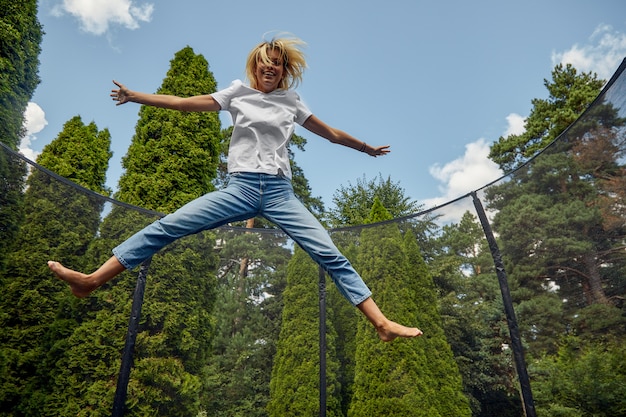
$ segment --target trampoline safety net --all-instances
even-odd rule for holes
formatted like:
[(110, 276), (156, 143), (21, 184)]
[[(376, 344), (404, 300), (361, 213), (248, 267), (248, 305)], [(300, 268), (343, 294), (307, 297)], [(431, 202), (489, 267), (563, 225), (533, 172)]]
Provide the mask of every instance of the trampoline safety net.
[(3, 144), (0, 152), (0, 416), (148, 416), (305, 416), (316, 415), (347, 416), (407, 415), (446, 416), (621, 415), (626, 411), (626, 124), (626, 77), (623, 63), (592, 104), (550, 144), (494, 182), (438, 207), (411, 206), (412, 210), (395, 217), (376, 204), (363, 215), (364, 224), (329, 228), (329, 233), (372, 290), (378, 305), (391, 319), (420, 327), (424, 337), (380, 343), (372, 326), (340, 295), (329, 277), (282, 232), (267, 222), (233, 224), (180, 239), (137, 268), (126, 272), (84, 298), (74, 297), (65, 283), (55, 278), (46, 264), (51, 259), (78, 270), (91, 271), (111, 256), (111, 248), (163, 215), (96, 193), (26, 158)]

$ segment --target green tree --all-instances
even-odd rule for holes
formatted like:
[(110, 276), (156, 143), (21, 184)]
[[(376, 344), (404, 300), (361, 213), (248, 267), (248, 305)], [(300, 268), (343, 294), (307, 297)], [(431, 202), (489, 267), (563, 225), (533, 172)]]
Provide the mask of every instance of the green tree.
[[(358, 180), (356, 185), (341, 188), (333, 196), (335, 207), (329, 216), (331, 224), (339, 230), (332, 230), (333, 238), (346, 256), (354, 262), (358, 259), (360, 226), (370, 217), (372, 208), (376, 201), (396, 218), (406, 217), (407, 219), (397, 223), (403, 231), (412, 231), (420, 243), (430, 248), (428, 236), (437, 228), (430, 217), (426, 216), (417, 218), (412, 216), (417, 214), (421, 206), (407, 198), (402, 187), (388, 178), (386, 180), (379, 176), (375, 180), (368, 181), (364, 178)], [(333, 323), (338, 335), (337, 346), (337, 355), (341, 365), (338, 378), (341, 383), (343, 413), (347, 414), (354, 395), (353, 389), (355, 366), (356, 332), (358, 315), (353, 307), (345, 302), (344, 298), (331, 285), (329, 289), (328, 302), (334, 313)]]
[(4, 271), (5, 258), (8, 252), (14, 247), (16, 235), (23, 220), (24, 214), (23, 208), (24, 202), (24, 198), (23, 191), (27, 172), (26, 165), (21, 159), (0, 148), (0, 274)]
[[(0, 304), (0, 324), (3, 330), (0, 340), (2, 359), (0, 410), (7, 415), (41, 415), (52, 389), (50, 382), (54, 373), (54, 363), (61, 357), (64, 340), (77, 325), (78, 318), (73, 297), (62, 282), (51, 277), (45, 261), (51, 258), (84, 266), (83, 257), (90, 242), (97, 232), (103, 203), (97, 199), (77, 192), (71, 187), (56, 180), (40, 170), (34, 170), (27, 181), (28, 186), (25, 197), (25, 221), (16, 239), (16, 250), (8, 254), (6, 274), (0, 279), (0, 289), (3, 294)], [(94, 123), (85, 126), (80, 117), (76, 116), (66, 123), (58, 137), (44, 148), (38, 159), (40, 165), (94, 191), (105, 192), (105, 174), (110, 156), (110, 136), (108, 130), (99, 131)]]
[(28, 102), (40, 81), (38, 73), (40, 46), (43, 33), (42, 28), (37, 18), (37, 1), (31, 0), (16, 2), (9, 0), (0, 0), (0, 130), (0, 141), (16, 149), (24, 132), (23, 127), (24, 115)]
[[(37, 0), (27, 0), (19, 2), (7, 0), (0, 0), (0, 141), (15, 151), (24, 133), (24, 113), (28, 103), (40, 80), (38, 76), (40, 45), (43, 32), (37, 17)], [(25, 173), (25, 164), (16, 158), (10, 157), (6, 152), (0, 152), (0, 273), (2, 270), (3, 258), (15, 241), (16, 233), (23, 218), (22, 205), (22, 193)]]
[(272, 364), (280, 327), (280, 308), (282, 304), (282, 292), (286, 265), (292, 253), (285, 245), (285, 236), (281, 233), (252, 231), (245, 233), (234, 231), (220, 230), (218, 234), (220, 262), (217, 299), (215, 307), (216, 334), (213, 340), (212, 355), (205, 369), (205, 392), (202, 397), (202, 406), (214, 416), (267, 416), (266, 406), (269, 400), (269, 388)]
[[(619, 385), (605, 384), (602, 368), (592, 382), (581, 377), (599, 360), (610, 362), (624, 335), (623, 310), (625, 257), (624, 164), (626, 118), (620, 117), (620, 109), (614, 105), (609, 93), (599, 95), (603, 82), (590, 74), (578, 74), (574, 68), (558, 66), (553, 73), (553, 82), (545, 82), (551, 98), (537, 101), (526, 124), (527, 132), (517, 137), (506, 138), (492, 148), (491, 157), (504, 168), (519, 168), (510, 175), (511, 180), (486, 190), (490, 206), (497, 210), (493, 225), (499, 236), (523, 337), (528, 346), (529, 357), (539, 362), (534, 368), (540, 409), (547, 415), (600, 415), (594, 401), (580, 400), (579, 388), (588, 395), (603, 387), (602, 401), (612, 409), (624, 406), (609, 399), (622, 395)], [(556, 390), (546, 378), (547, 372), (561, 385)], [(570, 346), (581, 346), (581, 354), (571, 355)], [(531, 161), (526, 160), (543, 147), (543, 151)], [(505, 143), (517, 144), (506, 149), (498, 146)], [(565, 351), (566, 360), (560, 360)]]
[[(140, 331), (137, 338), (127, 404), (127, 416), (151, 415), (188, 416), (197, 414), (202, 386), (201, 371), (209, 356), (214, 320), (211, 315), (215, 294), (215, 271), (217, 260), (213, 251), (215, 236), (210, 233), (200, 233), (180, 240), (164, 249), (153, 259), (147, 281)], [(116, 199), (150, 209), (167, 213), (213, 189), (211, 182), (217, 165), (220, 128), (218, 115), (214, 113), (189, 113), (149, 107), (141, 107), (135, 135), (123, 162), (125, 172), (120, 179)], [(111, 410), (121, 352), (129, 316), (136, 271), (128, 271), (91, 295), (84, 308), (85, 319), (70, 338), (64, 360), (58, 362), (56, 414), (76, 414), (76, 410), (93, 410), (93, 415), (108, 415)], [(188, 46), (175, 54), (166, 77), (157, 92), (182, 96), (213, 93), (216, 85), (206, 60)], [(94, 261), (88, 269), (93, 269), (110, 256), (109, 250), (155, 218), (122, 206), (115, 206), (103, 221), (99, 238), (91, 244), (87, 258)], [(79, 384), (72, 375), (81, 375)]]
[[(621, 183), (612, 179), (623, 177), (624, 168), (620, 161), (624, 152), (623, 119), (619, 118), (616, 110), (610, 103), (597, 105), (591, 109), (562, 136), (530, 164), (514, 173), (509, 182), (490, 188), (486, 194), (491, 206), (498, 211), (493, 223), (501, 237), (503, 250), (511, 266), (511, 274), (519, 285), (516, 295), (520, 302), (519, 310), (527, 338), (538, 348), (554, 351), (559, 334), (564, 333), (569, 320), (580, 307), (596, 303), (610, 303), (608, 291), (619, 290), (619, 273), (626, 261), (622, 249), (626, 228), (613, 219), (624, 201), (623, 193), (610, 193), (611, 186)], [(576, 70), (568, 66), (565, 70), (558, 66), (553, 73), (554, 81), (547, 85), (553, 102), (560, 106), (539, 106), (544, 102), (538, 100), (526, 126), (535, 124), (564, 127), (563, 115), (570, 115), (567, 120), (571, 122), (583, 107), (581, 96), (588, 106), (597, 95), (601, 82), (588, 74), (577, 75)], [(539, 131), (543, 136), (527, 134), (526, 139), (531, 144), (541, 136), (543, 143), (561, 133), (556, 128)], [(494, 146), (492, 156), (497, 154)]]
[(549, 93), (549, 99), (533, 99), (531, 103), (533, 107), (529, 116), (525, 122), (525, 131), (521, 135), (513, 134), (506, 137), (501, 137), (491, 147), (489, 158), (496, 162), (504, 172), (508, 172), (518, 167), (547, 146), (569, 126), (573, 123), (597, 96), (604, 84), (604, 80), (599, 80), (595, 74), (587, 73), (580, 73), (570, 64), (558, 64), (552, 72), (552, 80), (544, 80), (544, 85)]
[(417, 213), (421, 207), (407, 197), (399, 184), (392, 181), (390, 177), (384, 180), (380, 174), (376, 179), (367, 181), (365, 177), (357, 179), (356, 185), (341, 186), (333, 195), (334, 208), (330, 210), (328, 216), (332, 227), (341, 227), (349, 225), (359, 225), (364, 224), (369, 215), (375, 200), (379, 199), (383, 207), (395, 218)]
[(444, 225), (437, 241), (438, 252), (430, 265), (439, 295), (441, 315), (444, 329), (463, 379), (464, 391), (469, 398), (474, 416), (518, 416), (523, 413), (514, 373), (511, 350), (506, 348), (510, 343), (509, 335), (493, 260), (482, 229), (475, 216), (466, 211), (458, 224)]
[[(126, 155), (123, 159), (124, 175), (120, 178), (118, 198), (123, 201), (162, 212), (168, 213), (199, 196), (213, 189), (212, 181), (216, 175), (219, 157), (220, 123), (217, 113), (193, 112), (182, 112), (148, 106), (141, 106), (135, 135)], [(217, 84), (208, 70), (208, 64), (204, 57), (195, 54), (192, 48), (186, 47), (176, 53), (167, 75), (157, 93), (162, 94), (172, 94), (184, 97), (215, 92)]]
[[(319, 338), (318, 267), (305, 252), (298, 248), (289, 262), (288, 269), (287, 286), (284, 292), (284, 308), (282, 314), (282, 325), (273, 367), (270, 386), (271, 398), (267, 408), (270, 416), (280, 417), (287, 416), (319, 415), (319, 378), (320, 370), (319, 351)], [(337, 377), (338, 364), (334, 356), (336, 336), (328, 319), (326, 341), (327, 365), (326, 370), (327, 416), (342, 416)], [(328, 311), (328, 315), (332, 316), (332, 311)]]
[[(366, 320), (359, 320), (357, 331), (356, 368), (354, 394), (348, 416), (372, 416), (387, 415), (410, 416), (422, 415), (427, 416), (470, 415), (469, 403), (462, 393), (461, 378), (443, 331), (437, 305), (435, 288), (414, 236), (409, 231), (404, 238), (396, 224), (387, 224), (362, 230), (358, 262), (364, 278), (370, 285), (377, 303), (390, 319), (405, 323), (417, 323), (426, 335), (416, 340), (397, 340), (391, 343), (382, 343)], [(391, 218), (379, 200), (375, 200), (368, 222), (380, 222)]]
[(549, 417), (565, 416), (578, 417), (587, 417), (596, 416), (605, 417), (623, 415), (626, 410), (626, 368), (624, 360), (626, 351), (622, 343), (605, 346), (597, 344), (582, 343), (576, 338), (568, 338), (559, 348), (557, 355), (545, 357), (535, 363), (531, 369), (536, 376), (533, 385), (538, 412)]

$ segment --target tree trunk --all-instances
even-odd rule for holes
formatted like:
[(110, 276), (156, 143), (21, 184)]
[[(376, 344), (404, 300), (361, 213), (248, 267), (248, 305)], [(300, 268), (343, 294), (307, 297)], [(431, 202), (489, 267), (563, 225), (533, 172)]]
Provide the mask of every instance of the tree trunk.
[(583, 285), (583, 287), (588, 293), (586, 298), (592, 303), (610, 304), (610, 302), (606, 295), (602, 286), (602, 282), (600, 272), (596, 260), (595, 252), (589, 252), (583, 255), (583, 259), (588, 273), (586, 277), (588, 285)]
[[(241, 259), (239, 275), (241, 279), (242, 280), (247, 277), (248, 270), (249, 260), (247, 257), (245, 257)], [(255, 220), (256, 219), (252, 218), (247, 220), (246, 224), (246, 228), (253, 229), (254, 227)], [(240, 288), (244, 285), (242, 284), (241, 283)]]

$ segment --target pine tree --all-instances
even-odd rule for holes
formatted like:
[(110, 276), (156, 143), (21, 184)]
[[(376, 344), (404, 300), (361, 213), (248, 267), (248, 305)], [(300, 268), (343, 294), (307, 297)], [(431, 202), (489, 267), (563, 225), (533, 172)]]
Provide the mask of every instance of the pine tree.
[(215, 416), (267, 416), (266, 406), (269, 400), (269, 388), (272, 364), (280, 327), (280, 307), (282, 303), (282, 291), (286, 265), (292, 253), (285, 245), (285, 236), (281, 233), (259, 233), (255, 231), (244, 233), (233, 231), (220, 231), (217, 238), (220, 243), (219, 253), (221, 261), (218, 279), (218, 295), (215, 308), (216, 332), (212, 348), (212, 354), (205, 371), (206, 387), (201, 406)]
[[(25, 199), (25, 221), (17, 237), (16, 250), (8, 255), (6, 273), (0, 282), (2, 292), (0, 325), (4, 329), (0, 337), (4, 367), (2, 374), (0, 409), (20, 415), (39, 415), (44, 408), (52, 388), (50, 384), (55, 362), (59, 359), (64, 341), (78, 323), (73, 298), (62, 282), (50, 276), (46, 261), (52, 259), (81, 264), (80, 260), (97, 231), (103, 203), (92, 197), (80, 194), (41, 171), (35, 169), (29, 178)], [(58, 137), (43, 149), (38, 161), (42, 166), (94, 191), (105, 192), (105, 174), (110, 156), (110, 136), (107, 130), (99, 131), (94, 123), (85, 126), (80, 117), (76, 116), (66, 123)]]
[(440, 310), (444, 329), (463, 378), (464, 392), (468, 395), (474, 416), (489, 416), (514, 417), (523, 414), (513, 366), (511, 350), (505, 348), (510, 342), (501, 296), (493, 260), (482, 229), (475, 216), (466, 211), (458, 224), (443, 225), (441, 236), (437, 239), (439, 248), (437, 255), (429, 265), (439, 293)]
[[(486, 192), (490, 206), (498, 211), (493, 226), (500, 236), (509, 274), (512, 280), (522, 332), (533, 355), (540, 356), (545, 353), (557, 353), (559, 337), (569, 331), (571, 320), (580, 313), (580, 308), (597, 304), (613, 305), (612, 297), (622, 297), (624, 281), (620, 273), (626, 265), (623, 247), (626, 230), (623, 225), (624, 192), (617, 191), (623, 184), (624, 165), (622, 160), (624, 139), (623, 128), (626, 121), (610, 101), (598, 103), (573, 125), (555, 142), (551, 143), (598, 95), (603, 82), (590, 74), (580, 74), (572, 67), (557, 66), (553, 72), (553, 81), (546, 84), (551, 97), (547, 100), (534, 100), (535, 106), (526, 122), (527, 132), (520, 136), (501, 139), (500, 144), (517, 143), (514, 147), (493, 146), (490, 156), (504, 168), (523, 160), (542, 146), (551, 145), (538, 157), (511, 176), (511, 181), (491, 188)], [(612, 314), (621, 315), (620, 308), (614, 308)]]

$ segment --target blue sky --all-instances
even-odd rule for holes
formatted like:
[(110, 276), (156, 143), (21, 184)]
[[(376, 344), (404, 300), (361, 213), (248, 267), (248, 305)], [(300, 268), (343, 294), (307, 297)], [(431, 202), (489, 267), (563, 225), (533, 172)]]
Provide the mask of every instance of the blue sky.
[[(40, 70), (41, 81), (26, 112), (28, 136), (22, 142), (21, 151), (32, 159), (61, 132), (64, 123), (79, 114), (85, 123), (95, 122), (99, 129), (110, 129), (113, 155), (106, 182), (114, 190), (122, 172), (121, 161), (131, 141), (138, 116), (139, 105), (115, 106), (109, 96), (113, 78), (138, 91), (153, 92), (160, 86), (175, 53), (187, 45), (206, 58), (220, 89), (228, 86), (233, 79), (244, 79), (245, 59), (249, 51), (270, 31), (290, 32), (307, 42), (308, 69), (298, 92), (313, 112), (327, 123), (374, 145), (391, 145), (391, 154), (377, 159), (328, 142), (302, 129), (296, 132), (309, 140), (305, 151), (295, 157), (308, 178), (314, 195), (322, 197), (327, 208), (332, 207), (332, 196), (338, 188), (380, 175), (400, 184), (408, 197), (429, 207), (464, 194), (500, 176), (498, 169), (487, 158), (489, 144), (510, 133), (520, 133), (534, 98), (548, 98), (543, 79), (551, 80), (551, 70), (560, 62), (572, 63), (581, 71), (593, 71), (607, 80), (626, 56), (626, 3), (622, 0), (429, 1), (413, 0), (394, 1), (346, 0), (287, 1), (131, 0), (40, 0), (38, 17), (44, 28)], [(222, 120), (229, 123), (226, 113)]]

